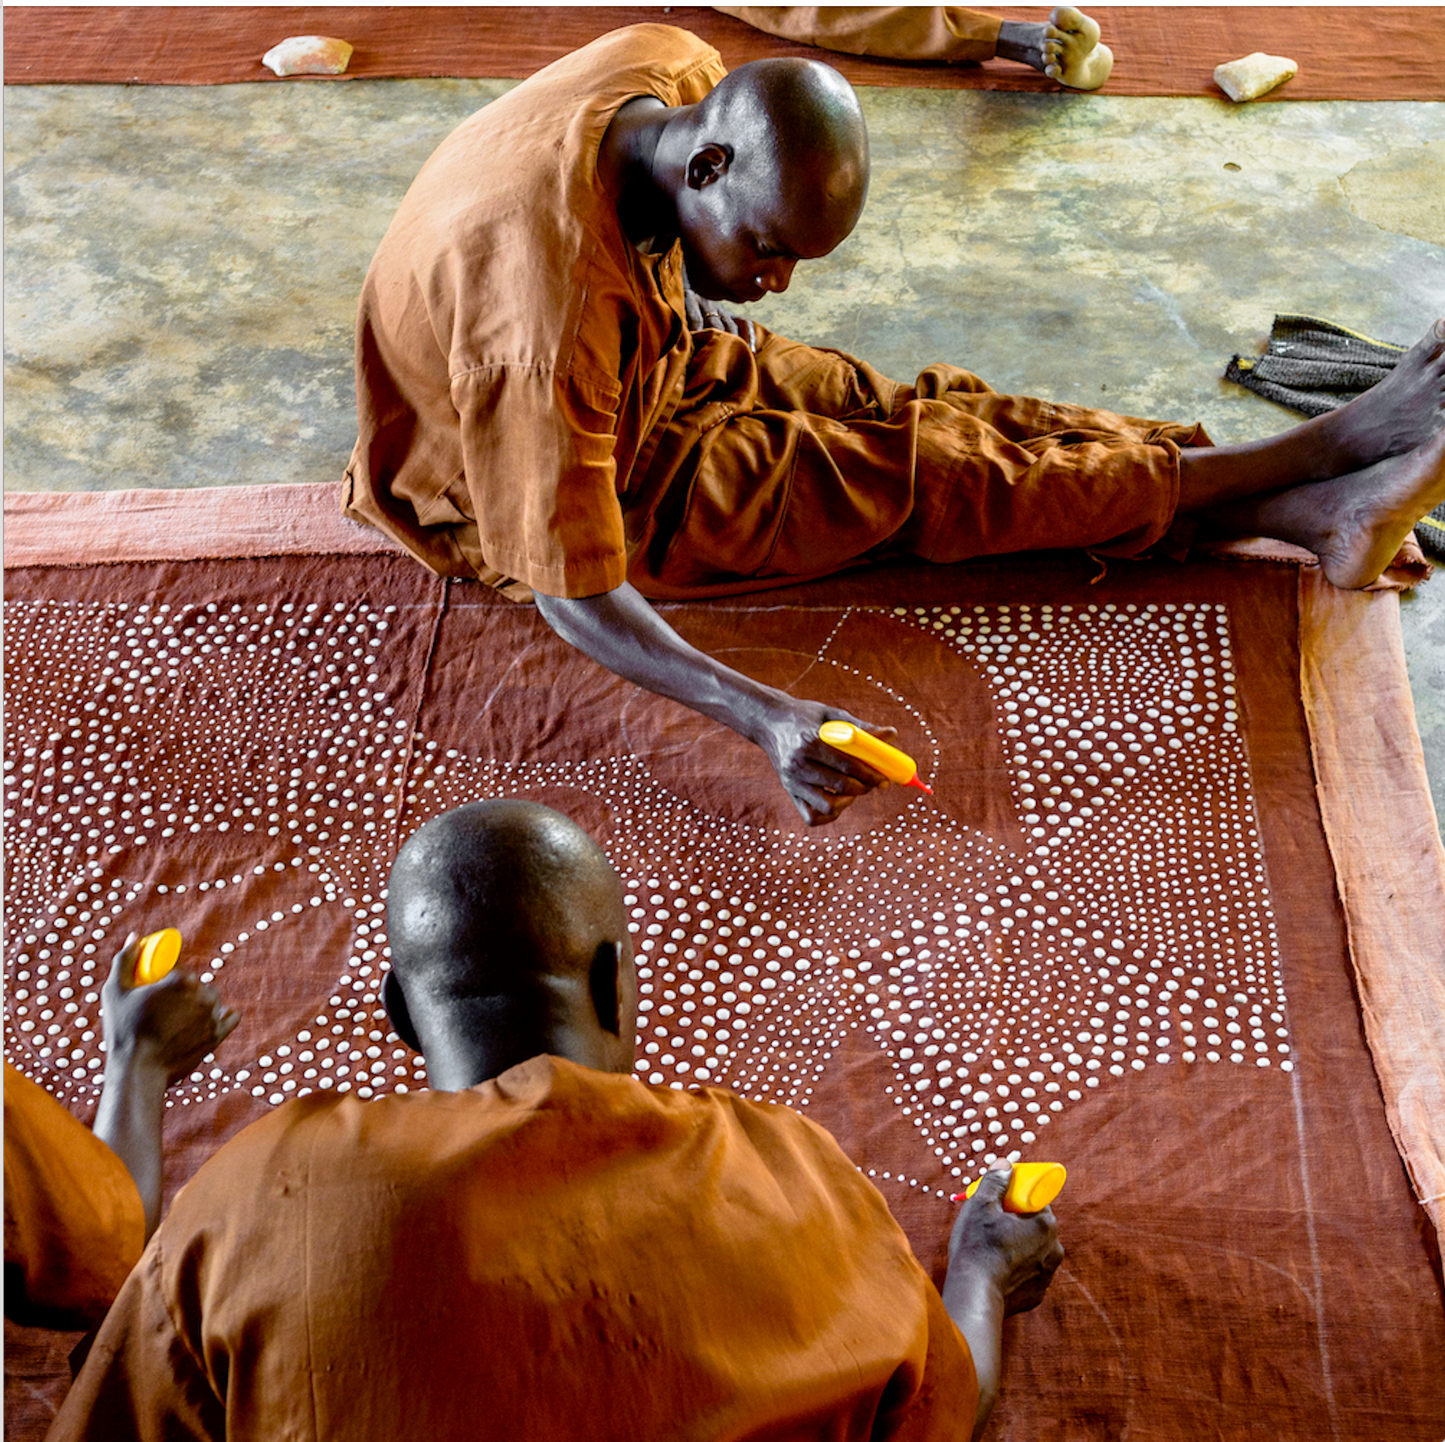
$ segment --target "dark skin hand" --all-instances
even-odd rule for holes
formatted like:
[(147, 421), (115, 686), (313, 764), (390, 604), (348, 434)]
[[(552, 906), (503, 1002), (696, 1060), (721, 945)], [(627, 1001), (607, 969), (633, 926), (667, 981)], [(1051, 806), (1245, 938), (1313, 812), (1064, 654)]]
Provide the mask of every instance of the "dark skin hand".
[(685, 317), (689, 330), (694, 333), (711, 329), (738, 336), (745, 340), (751, 350), (756, 351), (757, 347), (756, 325), (750, 320), (732, 314), (721, 309), (716, 302), (704, 298), (689, 288), (684, 290)]
[(973, 1426), (973, 1437), (980, 1435), (997, 1397), (1002, 1367), (1002, 1326), (1004, 1317), (1037, 1307), (1064, 1257), (1051, 1207), (1034, 1214), (1005, 1213), (1001, 1205), (1012, 1167), (986, 1174), (959, 1212), (950, 1239), (949, 1266), (942, 1293), (945, 1307), (968, 1343), (979, 1381), (979, 1403)]
[(105, 1080), (93, 1130), (122, 1160), (135, 1181), (145, 1207), (147, 1238), (159, 1220), (161, 1193), (161, 1126), (166, 1088), (188, 1074), (237, 1026), (239, 1014), (224, 1003), (215, 988), (178, 969), (151, 985), (136, 986), (135, 970), (140, 954), (138, 934), (132, 933), (116, 959), (102, 991), (102, 1024), (106, 1045)]
[(614, 673), (722, 723), (762, 747), (802, 819), (812, 827), (834, 821), (859, 796), (887, 782), (880, 772), (818, 740), (818, 730), (826, 720), (844, 720), (889, 742), (897, 735), (893, 728), (873, 726), (838, 708), (798, 698), (740, 674), (683, 641), (629, 583), (594, 597), (566, 599), (536, 594), (536, 604), (546, 623), (562, 638)]

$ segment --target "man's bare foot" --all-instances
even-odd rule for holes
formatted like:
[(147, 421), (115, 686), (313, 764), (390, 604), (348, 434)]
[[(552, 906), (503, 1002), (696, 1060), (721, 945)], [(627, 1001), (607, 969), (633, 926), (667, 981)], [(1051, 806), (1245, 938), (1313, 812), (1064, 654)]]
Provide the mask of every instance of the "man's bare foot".
[(1109, 77), (1113, 62), (1112, 52), (1099, 42), (1100, 29), (1097, 23), (1072, 7), (1058, 7), (1051, 12), (1050, 23), (1002, 21), (996, 47), (998, 57), (1029, 65), (1068, 87), (1083, 90), (1097, 89)]
[[(1443, 426), (1420, 447), (1335, 480), (1297, 488), (1260, 501), (1258, 509), (1263, 534), (1283, 534), (1271, 524), (1270, 510), (1295, 511), (1300, 525), (1294, 534), (1281, 536), (1316, 552), (1327, 580), (1346, 590), (1370, 586), (1388, 566), (1420, 518), (1445, 500), (1445, 430)], [(1289, 526), (1287, 514), (1279, 517)]]
[(1400, 361), (1385, 378), (1340, 409), (1319, 417), (1315, 424), (1338, 454), (1339, 474), (1353, 472), (1390, 457), (1404, 454), (1422, 446), (1445, 425), (1445, 319), (1440, 319)]
[(1093, 90), (1102, 86), (1110, 75), (1113, 63), (1112, 51), (1100, 41), (1100, 27), (1094, 20), (1071, 6), (1061, 6), (1052, 10), (1043, 48), (1045, 63), (1042, 68), (1046, 74), (1066, 87), (1082, 90)]

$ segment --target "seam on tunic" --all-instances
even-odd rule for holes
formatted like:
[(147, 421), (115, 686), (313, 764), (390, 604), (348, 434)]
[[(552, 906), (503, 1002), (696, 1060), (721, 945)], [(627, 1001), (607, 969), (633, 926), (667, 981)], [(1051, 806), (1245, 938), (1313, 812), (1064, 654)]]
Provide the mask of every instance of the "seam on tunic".
[(150, 1245), (154, 1248), (153, 1270), (162, 1307), (170, 1324), (173, 1336), (178, 1340), (192, 1360), (214, 1395), (215, 1391), (203, 1352), (197, 1354), (177, 1309), (173, 1310), (165, 1275), (165, 1262), (162, 1238), (157, 1234)]
[(459, 382), (494, 373), (520, 372), (561, 379), (570, 385), (585, 389), (592, 389), (612, 402), (620, 400), (623, 394), (620, 386), (611, 388), (592, 377), (578, 374), (571, 370), (543, 361), (504, 360), (487, 362), (465, 367), (449, 374), (449, 388)]
[[(579, 260), (586, 262), (579, 267), (583, 281), (572, 312), (575, 318), (562, 344), (558, 347), (557, 366), (569, 375), (577, 362), (584, 316), (588, 314), (592, 292), (591, 279), (598, 262), (599, 243), (590, 226), (583, 226), (586, 237), (585, 258), (579, 245)], [(598, 154), (607, 129), (612, 124), (610, 119), (598, 141)], [(593, 174), (597, 176), (597, 154), (593, 154), (592, 163)], [(620, 401), (621, 393), (620, 386), (617, 395)]]
[(800, 447), (795, 445), (780, 508), (778, 517), (767, 553), (755, 574), (761, 574), (770, 569), (777, 549), (781, 543), (781, 538), (788, 518), (794, 487)]

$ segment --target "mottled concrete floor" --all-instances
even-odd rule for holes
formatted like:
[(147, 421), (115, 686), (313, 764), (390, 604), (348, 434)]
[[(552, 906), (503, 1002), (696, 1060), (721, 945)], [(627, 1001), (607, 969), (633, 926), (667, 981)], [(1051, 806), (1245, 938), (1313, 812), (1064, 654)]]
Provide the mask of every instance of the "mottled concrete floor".
[[(966, 365), (998, 387), (1159, 417), (1202, 420), (1217, 441), (1245, 440), (1287, 427), (1295, 417), (1219, 379), (1230, 354), (1260, 347), (1276, 310), (1322, 315), (1382, 338), (1412, 342), (1445, 307), (1445, 106), (1407, 103), (1274, 103), (1235, 108), (1222, 101), (868, 89), (862, 93), (874, 141), (874, 186), (860, 230), (829, 259), (806, 266), (791, 291), (754, 309), (785, 334), (848, 348), (899, 377), (940, 358)], [(368, 259), (409, 181), (441, 136), (508, 82), (402, 81), (200, 88), (22, 87), (5, 93), (5, 486), (9, 489), (84, 489), (338, 480), (354, 437), (350, 342), (354, 303)], [(1445, 815), (1445, 582), (1435, 581), (1404, 601), (1407, 652), (1438, 812)]]

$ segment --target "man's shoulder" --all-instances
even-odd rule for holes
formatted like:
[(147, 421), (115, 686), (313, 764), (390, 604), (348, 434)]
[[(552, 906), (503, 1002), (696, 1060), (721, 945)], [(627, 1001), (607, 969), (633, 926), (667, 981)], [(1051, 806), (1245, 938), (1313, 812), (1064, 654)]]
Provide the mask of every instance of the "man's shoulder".
[[(564, 150), (571, 148), (564, 136), (576, 139), (609, 122), (613, 113), (629, 98), (650, 93), (669, 106), (693, 104), (704, 97), (727, 72), (716, 49), (690, 32), (670, 25), (646, 23), (614, 30), (541, 68), (497, 100), (492, 101), (454, 131), (438, 154), (457, 148), (480, 147), (476, 159), (502, 161), (504, 173), (512, 173), (523, 160), (548, 171), (557, 163), (546, 146), (536, 147), (535, 138), (552, 130)], [(515, 132), (531, 137), (533, 144), (525, 151), (494, 154), (491, 137)]]
[(684, 76), (699, 68), (722, 68), (721, 56), (713, 46), (689, 30), (667, 24), (646, 22), (612, 30), (547, 66), (535, 78), (571, 70), (641, 68), (655, 68), (661, 73)]
[(187, 1189), (193, 1189), (197, 1181), (212, 1183), (228, 1178), (254, 1178), (280, 1153), (309, 1143), (310, 1139), (334, 1125), (337, 1114), (367, 1105), (353, 1095), (327, 1090), (288, 1100), (273, 1107), (227, 1140), (200, 1165)]
[(810, 1189), (854, 1195), (861, 1210), (887, 1217), (886, 1203), (827, 1128), (800, 1111), (781, 1102), (748, 1097), (721, 1087), (678, 1089), (646, 1087), (658, 1109), (672, 1112), (694, 1129), (709, 1126), (728, 1136), (726, 1150), (741, 1164), (758, 1166), (797, 1193)]
[(465, 120), (442, 141), (414, 180), (378, 249), (362, 303), (373, 315), (408, 309), (416, 293), (428, 297), (431, 310), (456, 308), (468, 317), (464, 326), (441, 325), (441, 332), (462, 337), (475, 359), (548, 357), (572, 345), (580, 321), (578, 273), (588, 265), (598, 265), (603, 273), (585, 284), (593, 296), (590, 313), (599, 314), (600, 295), (632, 296), (630, 248), (616, 223), (615, 204), (597, 177), (597, 147), (618, 109), (633, 97), (651, 94), (670, 107), (699, 102), (726, 72), (713, 47), (677, 27), (645, 24), (614, 31), (550, 64)]
[(193, 1174), (176, 1197), (164, 1224), (172, 1251), (188, 1238), (285, 1230), (292, 1208), (305, 1207), (318, 1182), (332, 1191), (363, 1192), (378, 1185), (378, 1178), (411, 1179), (418, 1187), (426, 1184), (428, 1151), (466, 1126), (465, 1113), (480, 1106), (471, 1094), (420, 1090), (366, 1099), (326, 1090), (283, 1102), (224, 1142)]
[(751, 1099), (727, 1088), (714, 1086), (681, 1087), (650, 1084), (638, 1076), (598, 1071), (555, 1056), (539, 1056), (510, 1070), (486, 1085), (512, 1102), (521, 1101), (536, 1107), (631, 1122), (652, 1116), (659, 1129), (651, 1133), (657, 1146), (666, 1146), (673, 1133), (693, 1135), (708, 1125), (733, 1132), (740, 1143), (765, 1150), (782, 1144), (794, 1151), (807, 1151), (841, 1167), (857, 1172), (833, 1136), (821, 1125), (785, 1104), (760, 1098)]

